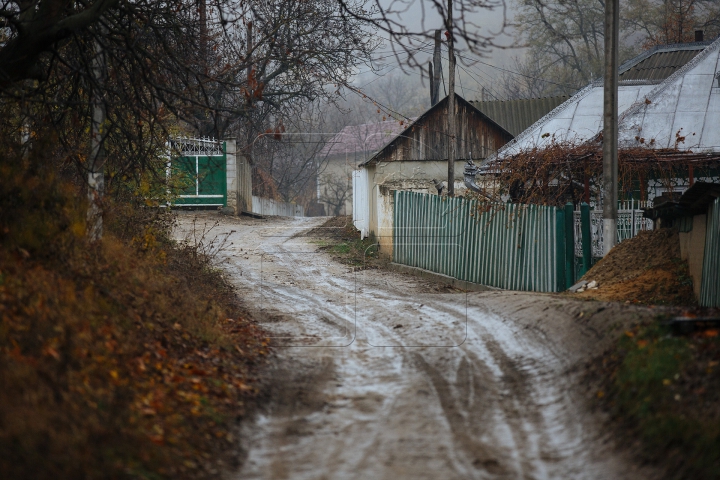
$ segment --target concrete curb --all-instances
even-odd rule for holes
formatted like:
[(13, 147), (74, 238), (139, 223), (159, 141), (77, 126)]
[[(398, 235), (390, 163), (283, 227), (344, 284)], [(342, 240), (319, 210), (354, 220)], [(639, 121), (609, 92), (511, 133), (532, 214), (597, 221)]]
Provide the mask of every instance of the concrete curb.
[(448, 285), (461, 290), (472, 291), (489, 291), (502, 290), (502, 289), (465, 281), (454, 278), (446, 275), (433, 272), (423, 269), (395, 263), (389, 263), (387, 267), (388, 269), (396, 272), (409, 274)]

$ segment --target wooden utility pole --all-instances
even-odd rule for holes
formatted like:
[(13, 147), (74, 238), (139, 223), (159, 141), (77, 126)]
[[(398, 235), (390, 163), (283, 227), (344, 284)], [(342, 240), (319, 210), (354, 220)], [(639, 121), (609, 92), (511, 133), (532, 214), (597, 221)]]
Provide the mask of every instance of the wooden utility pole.
[(605, 256), (612, 249), (616, 242), (618, 189), (618, 54), (619, 32), (619, 0), (605, 0), (605, 50), (604, 100), (603, 133), (603, 241)]
[(455, 65), (454, 44), (452, 10), (453, 0), (448, 0), (447, 27), (448, 46), (449, 68), (449, 87), (448, 110), (448, 197), (454, 197), (454, 180), (455, 176), (454, 169), (454, 165), (456, 153), (456, 141), (455, 88)]
[[(102, 45), (98, 39), (95, 39), (95, 56), (92, 62), (92, 68), (94, 83), (92, 91), (91, 147), (89, 160), (88, 183), (88, 197), (89, 203), (87, 215), (87, 231), (88, 239), (92, 242), (100, 240), (103, 234), (103, 215), (101, 202), (104, 194), (104, 167), (106, 159), (104, 145), (105, 137), (107, 133), (106, 108), (103, 89), (107, 70), (105, 53)], [(101, 27), (101, 33), (106, 34), (105, 28)]]
[(441, 30), (435, 30), (434, 39), (435, 43), (433, 61), (430, 65), (431, 104), (432, 107), (439, 102), (440, 84), (442, 71), (441, 73), (442, 66), (441, 63)]

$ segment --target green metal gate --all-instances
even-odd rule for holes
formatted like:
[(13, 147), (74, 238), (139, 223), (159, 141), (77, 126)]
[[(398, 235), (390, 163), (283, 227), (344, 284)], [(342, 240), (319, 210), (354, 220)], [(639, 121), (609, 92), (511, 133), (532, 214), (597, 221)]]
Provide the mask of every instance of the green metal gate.
[(227, 206), (227, 168), (225, 143), (210, 139), (175, 139), (170, 141), (170, 148), (174, 155), (171, 159), (168, 171), (168, 175), (180, 180), (183, 187), (175, 202), (175, 206), (215, 206), (222, 207)]

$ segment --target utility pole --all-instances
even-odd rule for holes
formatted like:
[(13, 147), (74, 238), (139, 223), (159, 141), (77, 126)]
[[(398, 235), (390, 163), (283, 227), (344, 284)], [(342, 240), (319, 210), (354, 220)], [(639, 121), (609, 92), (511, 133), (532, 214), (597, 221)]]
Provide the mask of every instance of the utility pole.
[(430, 72), (431, 100), (431, 106), (433, 106), (439, 102), (440, 84), (442, 71), (441, 73), (442, 66), (441, 63), (441, 30), (435, 30), (434, 39), (435, 43), (433, 60), (430, 64)]
[(454, 169), (456, 142), (455, 89), (455, 66), (454, 43), (452, 11), (453, 4), (452, 0), (448, 0), (447, 27), (448, 46), (449, 68), (449, 87), (448, 110), (448, 137), (449, 141), (448, 154), (448, 197), (454, 197), (454, 177), (455, 179)]
[[(95, 242), (101, 239), (103, 234), (103, 215), (101, 203), (104, 192), (104, 167), (106, 158), (104, 146), (104, 142), (107, 131), (107, 124), (106, 119), (107, 115), (103, 89), (107, 70), (105, 52), (99, 39), (95, 38), (95, 56), (92, 62), (92, 68), (94, 83), (92, 91), (91, 148), (89, 161), (88, 182), (88, 197), (89, 203), (87, 215), (87, 234), (90, 241)], [(100, 33), (105, 35), (106, 29), (101, 26)]]
[(618, 54), (619, 32), (619, 0), (605, 0), (605, 43), (604, 47), (605, 61), (604, 88), (603, 141), (603, 234), (604, 256), (612, 249), (616, 242), (618, 189)]

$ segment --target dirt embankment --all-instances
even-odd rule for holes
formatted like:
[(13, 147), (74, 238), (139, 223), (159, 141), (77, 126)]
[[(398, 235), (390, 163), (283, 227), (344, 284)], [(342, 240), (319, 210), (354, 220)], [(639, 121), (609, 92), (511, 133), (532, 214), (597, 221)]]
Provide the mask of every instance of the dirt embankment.
[(0, 158), (0, 315), (0, 477), (15, 480), (81, 478), (161, 478), (186, 479), (213, 478), (235, 459), (236, 425), (255, 389), (256, 369), (268, 352), (265, 332), (239, 312), (234, 290), (197, 245), (179, 246), (168, 240), (171, 217), (166, 211), (105, 202), (105, 234), (101, 241), (89, 243), (85, 235), (85, 210), (75, 187), (56, 180), (54, 173), (25, 171), (22, 162)]
[(598, 290), (589, 290), (575, 295), (581, 298), (647, 304), (676, 305), (695, 305), (696, 301), (693, 292), (692, 282), (686, 262), (681, 260), (678, 232), (672, 228), (640, 232), (637, 236), (619, 244), (584, 275), (583, 280), (599, 282)]
[(649, 304), (656, 314), (635, 325), (625, 325), (607, 337), (605, 351), (587, 363), (585, 377), (589, 394), (599, 408), (608, 414), (621, 446), (643, 461), (656, 465), (664, 471), (664, 478), (720, 478), (720, 377), (716, 374), (720, 363), (720, 342), (717, 329), (700, 330), (685, 336), (675, 334), (663, 321), (680, 314), (687, 316), (717, 316), (718, 310), (697, 308), (687, 264), (680, 259), (680, 246), (677, 230), (660, 229), (640, 233), (637, 237), (622, 242), (585, 274), (582, 280), (598, 282), (600, 287), (569, 296), (580, 299)]

